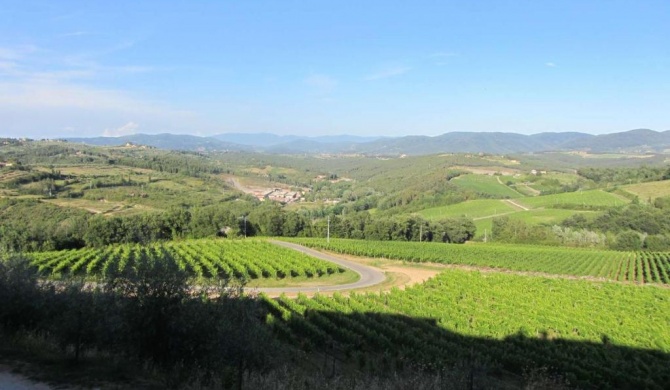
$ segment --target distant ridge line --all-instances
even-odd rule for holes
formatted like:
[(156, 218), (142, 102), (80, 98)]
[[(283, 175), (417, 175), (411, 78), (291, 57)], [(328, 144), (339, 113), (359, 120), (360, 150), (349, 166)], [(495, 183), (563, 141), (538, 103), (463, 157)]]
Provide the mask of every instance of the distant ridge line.
[(285, 154), (341, 154), (350, 153), (368, 155), (420, 155), (442, 153), (489, 153), (494, 154), (527, 153), (555, 151), (578, 151), (600, 153), (668, 153), (670, 149), (670, 130), (660, 132), (647, 129), (636, 129), (623, 132), (598, 135), (576, 132), (548, 132), (529, 135), (505, 132), (451, 132), (436, 136), (424, 136), (382, 137), (349, 135), (319, 136), (280, 135), (269, 133), (228, 133), (205, 137), (174, 134), (139, 134), (117, 137), (65, 138), (69, 141), (101, 146), (123, 145), (128, 142), (171, 150), (208, 151), (240, 151)]

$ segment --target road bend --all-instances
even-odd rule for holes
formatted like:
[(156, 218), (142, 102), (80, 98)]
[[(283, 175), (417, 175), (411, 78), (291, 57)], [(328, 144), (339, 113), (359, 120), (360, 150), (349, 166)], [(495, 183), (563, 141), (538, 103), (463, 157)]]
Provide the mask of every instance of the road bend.
[(271, 243), (300, 252), (319, 259), (337, 264), (356, 272), (360, 277), (358, 281), (352, 283), (337, 285), (296, 287), (258, 288), (249, 288), (248, 291), (254, 291), (277, 294), (284, 293), (298, 293), (302, 292), (307, 293), (326, 292), (350, 290), (370, 287), (381, 283), (386, 279), (385, 275), (381, 270), (350, 261), (344, 259), (330, 254), (320, 252), (297, 244), (274, 240), (270, 240)]

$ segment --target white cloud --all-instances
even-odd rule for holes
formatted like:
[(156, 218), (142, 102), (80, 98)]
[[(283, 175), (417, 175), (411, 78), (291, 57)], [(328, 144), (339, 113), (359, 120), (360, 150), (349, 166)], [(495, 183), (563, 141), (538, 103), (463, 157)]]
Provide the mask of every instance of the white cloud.
[(0, 72), (7, 73), (13, 72), (16, 69), (17, 65), (15, 62), (9, 61), (4, 61), (0, 60)]
[(37, 47), (30, 45), (25, 45), (23, 46), (19, 46), (10, 48), (8, 47), (0, 47), (0, 59), (7, 60), (17, 60), (22, 58), (29, 54), (38, 51)]
[(364, 80), (368, 81), (372, 81), (395, 77), (402, 75), (410, 71), (411, 68), (403, 66), (397, 66), (395, 67), (391, 67), (387, 68), (375, 73), (365, 76)]
[(123, 130), (129, 131), (128, 127), (115, 128), (113, 123), (126, 123), (133, 117), (133, 123), (142, 123), (146, 133), (171, 131), (190, 132), (201, 125), (199, 115), (191, 111), (179, 110), (163, 103), (151, 101), (122, 91), (96, 88), (60, 82), (32, 81), (17, 83), (0, 83), (0, 122), (7, 125), (2, 129), (17, 136), (48, 137), (58, 136), (63, 133), (62, 129), (69, 127), (74, 129), (73, 133), (79, 136), (98, 136), (104, 128), (109, 134)]
[[(203, 124), (201, 120), (194, 112), (178, 109), (162, 102), (157, 102), (135, 93), (101, 86), (100, 81), (108, 78), (155, 71), (153, 67), (129, 64), (109, 65), (97, 61), (100, 53), (106, 54), (132, 46), (132, 42), (126, 42), (111, 48), (95, 53), (65, 54), (32, 46), (0, 47), (0, 123), (5, 123), (4, 131), (20, 136), (57, 136), (65, 132), (88, 136), (99, 135), (103, 128), (107, 134), (118, 134), (135, 131), (138, 123), (142, 123), (142, 130), (148, 133), (156, 131), (192, 131)], [(123, 127), (116, 128), (120, 123), (126, 123)]]
[(545, 65), (546, 67), (550, 67), (553, 68), (558, 66), (555, 63), (551, 62), (546, 62)]
[(141, 109), (136, 105), (143, 106), (147, 105), (133, 99), (121, 92), (112, 90), (105, 90), (48, 80), (48, 76), (39, 80), (9, 83), (0, 83), (0, 104), (11, 106), (19, 106), (25, 108), (53, 107), (110, 110), (134, 110)]
[(120, 127), (115, 129), (105, 129), (102, 136), (109, 137), (116, 137), (135, 134), (139, 126), (137, 123), (131, 121)]
[(96, 56), (112, 54), (133, 46), (133, 42), (124, 42), (118, 45), (95, 52), (60, 55), (48, 50), (43, 50), (31, 45), (11, 47), (0, 47), (0, 73), (6, 76), (10, 76), (14, 81), (33, 81), (38, 80), (55, 81), (78, 80), (92, 80), (119, 75), (145, 73), (156, 71), (155, 67), (139, 65), (117, 65), (113, 66), (102, 64), (95, 60)]

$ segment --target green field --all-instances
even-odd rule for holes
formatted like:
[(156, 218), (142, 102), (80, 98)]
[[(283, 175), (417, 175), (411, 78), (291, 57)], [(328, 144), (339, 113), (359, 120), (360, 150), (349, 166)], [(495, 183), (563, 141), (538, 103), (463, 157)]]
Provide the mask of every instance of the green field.
[(233, 278), (244, 279), (306, 277), (317, 277), (344, 272), (345, 270), (332, 263), (326, 262), (289, 249), (277, 246), (262, 240), (230, 240), (202, 239), (163, 243), (159, 243), (146, 246), (136, 245), (115, 245), (102, 248), (90, 248), (66, 251), (40, 252), (32, 254), (33, 263), (43, 274), (53, 276), (108, 276), (118, 273), (122, 274), (142, 261), (172, 261), (195, 278)]
[(638, 196), (641, 201), (646, 201), (650, 199), (652, 200), (658, 197), (670, 196), (670, 180), (665, 180), (663, 181), (641, 183), (627, 186), (623, 187), (623, 190)]
[(375, 351), (384, 355), (389, 365), (399, 365), (406, 361), (436, 369), (469, 360), (475, 360), (491, 369), (502, 370), (519, 375), (525, 370), (542, 367), (564, 376), (572, 386), (587, 388), (664, 388), (670, 381), (670, 326), (670, 290), (603, 283), (452, 270), (447, 270), (426, 283), (406, 289), (377, 294), (307, 298), (301, 295), (296, 301), (284, 297), (274, 300), (264, 298), (270, 312), (266, 321), (286, 339), (300, 345), (336, 345), (365, 368), (366, 352)]
[(600, 190), (590, 190), (588, 191), (581, 191), (548, 195), (519, 199), (518, 203), (522, 204), (530, 208), (551, 207), (570, 209), (579, 209), (582, 207), (605, 207), (623, 205), (629, 203), (630, 201), (614, 194)]
[(641, 283), (670, 284), (670, 253), (629, 252), (526, 245), (509, 245), (486, 243), (476, 243), (464, 245), (429, 242), (372, 241), (331, 239), (329, 243), (322, 239), (305, 238), (290, 240), (306, 246), (347, 254), (375, 258), (379, 257), (414, 262), (427, 262), (497, 268), (516, 271), (537, 272), (560, 275), (569, 275)]
[[(429, 208), (418, 212), (420, 216), (430, 221), (452, 217), (465, 216), (473, 219), (477, 228), (476, 238), (482, 238), (485, 231), (491, 232), (492, 218), (499, 216), (507, 216), (513, 219), (522, 220), (530, 224), (542, 224), (547, 225), (558, 224), (563, 220), (577, 213), (585, 213), (591, 210), (604, 207), (628, 204), (630, 200), (618, 195), (600, 190), (591, 190), (540, 196), (517, 198), (512, 201), (489, 199), (470, 200), (460, 203), (445, 206)], [(509, 202), (513, 202), (530, 210), (524, 210)]]
[(522, 194), (499, 182), (498, 176), (471, 174), (459, 176), (451, 180), (452, 183), (462, 188), (467, 189), (482, 194), (486, 194), (493, 197), (502, 198), (516, 198), (523, 197)]
[(481, 200), (473, 200), (446, 206), (431, 208), (420, 211), (419, 215), (428, 220), (438, 220), (442, 218), (465, 216), (471, 218), (479, 218), (488, 217), (496, 215), (502, 215), (518, 211), (519, 209), (506, 202), (499, 200), (483, 199)]

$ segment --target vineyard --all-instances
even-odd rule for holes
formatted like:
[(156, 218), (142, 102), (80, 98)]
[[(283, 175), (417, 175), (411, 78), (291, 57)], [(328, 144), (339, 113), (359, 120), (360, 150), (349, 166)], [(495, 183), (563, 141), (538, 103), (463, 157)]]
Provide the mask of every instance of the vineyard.
[(670, 253), (638, 252), (627, 252), (520, 245), (475, 244), (463, 245), (435, 243), (372, 241), (333, 239), (328, 243), (322, 239), (294, 239), (290, 241), (311, 247), (358, 256), (394, 259), (413, 262), (428, 262), (497, 268), (516, 271), (535, 272), (563, 275), (585, 276), (626, 282), (645, 283), (670, 284)]
[(631, 202), (630, 201), (614, 194), (600, 190), (591, 190), (587, 191), (580, 191), (563, 193), (524, 198), (518, 202), (531, 208), (546, 207), (550, 207), (572, 209), (579, 209), (585, 207), (606, 207), (624, 205)]
[(499, 181), (499, 177), (495, 176), (476, 174), (468, 174), (459, 176), (451, 180), (452, 183), (462, 188), (470, 190), (482, 194), (486, 194), (492, 197), (499, 198), (518, 198), (524, 196)]
[(104, 276), (131, 268), (138, 262), (159, 259), (176, 262), (180, 268), (187, 271), (195, 278), (238, 278), (242, 279), (304, 277), (317, 277), (342, 272), (343, 269), (334, 264), (310, 257), (301, 253), (260, 240), (229, 241), (225, 240), (205, 239), (153, 244), (145, 246), (135, 245), (117, 245), (100, 248), (93, 248), (65, 251), (43, 252), (33, 254), (33, 263), (44, 274), (55, 276), (63, 275), (74, 276)]
[(325, 346), (355, 360), (361, 369), (367, 368), (374, 356), (383, 356), (383, 365), (397, 368), (409, 363), (435, 370), (465, 361), (478, 361), (480, 365), (517, 375), (530, 368), (545, 367), (562, 375), (573, 385), (603, 388), (664, 388), (670, 381), (670, 291), (665, 289), (583, 281), (447, 270), (425, 284), (402, 290), (395, 289), (389, 293), (326, 297), (317, 295), (313, 298), (301, 296), (296, 301), (283, 296), (275, 300), (262, 296), (268, 308), (267, 322), (283, 338), (297, 344), (314, 348)]
[(646, 201), (654, 199), (659, 197), (670, 196), (670, 180), (665, 180), (663, 181), (657, 181), (635, 184), (623, 187), (622, 189), (626, 191), (639, 197), (640, 200)]
[(425, 209), (419, 212), (422, 217), (428, 220), (438, 220), (443, 218), (452, 217), (466, 216), (470, 218), (482, 218), (513, 213), (519, 210), (508, 203), (496, 199), (475, 199), (456, 204)]

